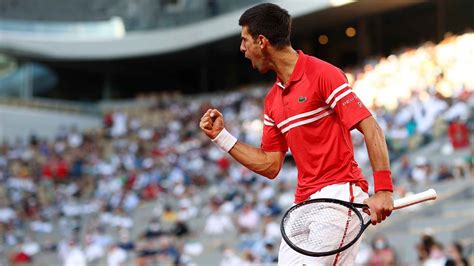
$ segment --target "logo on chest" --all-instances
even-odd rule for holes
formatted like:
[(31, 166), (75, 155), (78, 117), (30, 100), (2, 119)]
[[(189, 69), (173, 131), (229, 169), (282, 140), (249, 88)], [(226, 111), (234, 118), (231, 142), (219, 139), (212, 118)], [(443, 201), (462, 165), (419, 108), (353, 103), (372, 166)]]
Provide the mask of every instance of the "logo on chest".
[(300, 104), (306, 102), (307, 101), (307, 97), (303, 96), (299, 96), (298, 101)]

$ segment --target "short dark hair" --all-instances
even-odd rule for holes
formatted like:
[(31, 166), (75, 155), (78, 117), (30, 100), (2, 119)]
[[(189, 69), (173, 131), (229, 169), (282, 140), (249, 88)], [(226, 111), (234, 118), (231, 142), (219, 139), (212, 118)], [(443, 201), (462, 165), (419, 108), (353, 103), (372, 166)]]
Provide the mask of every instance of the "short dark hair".
[(241, 16), (239, 20), (239, 26), (248, 26), (248, 30), (254, 39), (261, 35), (265, 36), (273, 46), (280, 48), (290, 45), (291, 26), (292, 22), (288, 11), (272, 3), (262, 3), (246, 10)]

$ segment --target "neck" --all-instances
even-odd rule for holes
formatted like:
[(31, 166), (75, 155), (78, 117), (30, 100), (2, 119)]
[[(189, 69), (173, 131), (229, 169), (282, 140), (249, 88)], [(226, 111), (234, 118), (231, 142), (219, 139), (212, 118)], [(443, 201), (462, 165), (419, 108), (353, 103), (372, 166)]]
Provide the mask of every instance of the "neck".
[(299, 54), (290, 46), (281, 50), (275, 51), (271, 61), (272, 65), (272, 68), (275, 72), (280, 80), (286, 85), (290, 79), (291, 75), (293, 72), (297, 62)]

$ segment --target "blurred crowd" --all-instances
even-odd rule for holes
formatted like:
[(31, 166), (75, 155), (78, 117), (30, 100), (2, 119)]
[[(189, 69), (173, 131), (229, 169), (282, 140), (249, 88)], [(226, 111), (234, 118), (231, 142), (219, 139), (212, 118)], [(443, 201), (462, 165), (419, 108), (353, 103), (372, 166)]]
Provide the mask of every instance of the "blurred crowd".
[(397, 158), (401, 155), (443, 135), (449, 135), (453, 149), (469, 147), (469, 132), (472, 132), (473, 119), (471, 114), (474, 103), (473, 93), (474, 89), (474, 80), (470, 73), (474, 66), (474, 33), (470, 33), (459, 36), (452, 36), (447, 34), (445, 39), (438, 44), (426, 43), (416, 48), (408, 48), (399, 54), (368, 61), (361, 69), (348, 69), (347, 74), (354, 90), (367, 106), (372, 110), (385, 133), (390, 150), (392, 159)]
[[(450, 242), (447, 248), (444, 248), (443, 244), (435, 239), (432, 235), (426, 234), (422, 234), (415, 247), (417, 255), (417, 265), (426, 266), (466, 266), (470, 265), (468, 260), (465, 254), (463, 245), (458, 241)], [(363, 241), (356, 261), (356, 265), (386, 266), (393, 265), (401, 265), (400, 256), (385, 235), (381, 234), (377, 234), (372, 239), (370, 245), (366, 245)]]
[[(279, 220), (283, 210), (291, 206), (297, 173), (291, 155), (287, 156), (283, 168), (275, 181), (267, 180), (242, 167), (221, 151), (199, 131), (198, 122), (202, 114), (210, 107), (220, 109), (226, 120), (226, 128), (242, 141), (259, 146), (262, 128), (262, 102), (268, 86), (259, 86), (229, 92), (189, 97), (171, 93), (139, 98), (135, 106), (108, 110), (103, 116), (103, 127), (80, 132), (73, 127), (60, 128), (54, 140), (39, 139), (34, 136), (27, 140), (20, 139), (2, 144), (0, 151), (0, 257), (8, 258), (11, 264), (33, 262), (45, 254), (67, 266), (105, 263), (110, 266), (131, 263), (138, 265), (187, 265), (216, 248), (222, 250), (221, 265), (271, 264), (276, 261), (280, 241)], [(474, 178), (474, 151), (470, 137), (473, 129), (474, 83), (467, 71), (474, 68), (474, 33), (460, 36), (450, 36), (438, 45), (429, 43), (367, 64), (363, 69), (348, 72), (355, 91), (366, 102), (385, 131), (392, 160), (398, 159), (401, 166), (394, 175), (396, 185), (406, 182), (425, 184), (453, 179)], [(446, 139), (446, 153), (466, 152), (467, 156), (454, 162), (449, 162), (433, 167), (426, 156), (410, 160), (406, 152), (416, 150), (429, 142)], [(364, 169), (370, 169), (362, 136), (353, 130), (353, 138), (357, 160)], [(369, 257), (370, 265), (389, 265), (377, 262), (380, 243), (374, 240)]]

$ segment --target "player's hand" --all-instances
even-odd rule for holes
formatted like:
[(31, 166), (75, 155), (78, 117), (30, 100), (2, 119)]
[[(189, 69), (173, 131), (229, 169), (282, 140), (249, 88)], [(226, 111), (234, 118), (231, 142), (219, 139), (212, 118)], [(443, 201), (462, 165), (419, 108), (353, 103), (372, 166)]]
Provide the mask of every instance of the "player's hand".
[(369, 206), (369, 209), (365, 209), (364, 211), (371, 216), (371, 221), (373, 225), (380, 223), (386, 219), (386, 217), (389, 217), (393, 209), (393, 201), (392, 192), (388, 191), (379, 191), (364, 201), (365, 204)]
[(224, 129), (224, 124), (223, 115), (216, 109), (208, 109), (205, 114), (201, 118), (199, 126), (208, 137), (212, 139), (215, 139), (220, 132)]

